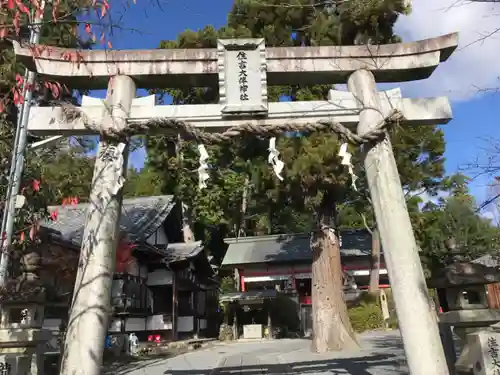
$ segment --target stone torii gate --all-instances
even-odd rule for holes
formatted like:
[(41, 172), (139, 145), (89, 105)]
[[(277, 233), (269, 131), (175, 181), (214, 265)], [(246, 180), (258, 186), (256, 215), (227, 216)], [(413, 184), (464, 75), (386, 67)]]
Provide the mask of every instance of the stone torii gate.
[[(346, 46), (266, 48), (262, 39), (219, 40), (217, 49), (125, 51), (80, 51), (47, 47), (25, 47), (15, 44), (16, 57), (28, 68), (49, 79), (84, 89), (108, 89), (105, 101), (85, 97), (78, 116), (69, 116), (63, 107), (31, 108), (28, 130), (39, 135), (69, 135), (102, 133), (94, 177), (77, 278), (64, 349), (61, 374), (99, 375), (110, 304), (110, 293), (121, 203), (121, 187), (125, 178), (127, 155), (127, 141), (109, 137), (110, 133), (122, 133), (131, 128), (150, 124), (154, 118), (189, 122), (193, 127), (215, 132), (249, 123), (263, 127), (290, 122), (301, 124), (332, 120), (352, 128), (357, 127), (357, 134), (361, 137), (374, 130), (395, 107), (401, 112), (407, 125), (447, 123), (452, 115), (447, 98), (402, 99), (398, 89), (378, 94), (375, 82), (399, 82), (428, 78), (440, 62), (447, 60), (457, 45), (458, 34), (449, 35), (412, 43), (375, 46)], [(390, 140), (387, 135), (379, 142), (365, 144), (365, 167), (376, 218), (384, 251), (409, 368), (412, 375), (447, 375), (448, 371), (439, 335), (435, 314), (431, 306)], [(220, 103), (209, 105), (156, 106), (152, 97), (135, 99), (136, 88), (213, 87), (219, 85)], [(347, 82), (349, 92), (330, 91), (329, 101), (281, 103), (267, 103), (267, 85), (312, 84), (336, 84)]]

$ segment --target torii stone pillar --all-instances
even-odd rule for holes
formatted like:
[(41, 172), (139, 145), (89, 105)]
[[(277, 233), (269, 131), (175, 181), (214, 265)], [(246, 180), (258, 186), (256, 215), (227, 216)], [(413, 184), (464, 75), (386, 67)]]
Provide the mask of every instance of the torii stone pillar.
[[(449, 373), (439, 333), (436, 314), (431, 305), (415, 239), (389, 135), (379, 143), (369, 146), (363, 151), (365, 155), (364, 164), (374, 212), (384, 251), (384, 255), (396, 308), (399, 325), (402, 336), (409, 368), (412, 375), (445, 375)], [(367, 70), (359, 70), (350, 75), (347, 88), (356, 96), (361, 113), (357, 130), (360, 135), (369, 132), (383, 119), (383, 110), (373, 74)]]
[[(111, 312), (110, 300), (113, 276), (115, 269), (115, 256), (118, 240), (122, 200), (122, 186), (125, 176), (127, 164), (127, 144), (101, 139), (95, 164), (91, 192), (78, 269), (65, 340), (60, 374), (70, 375), (99, 375), (101, 371), (105, 337), (108, 330), (108, 319)], [(115, 76), (110, 78), (106, 100), (106, 105), (103, 109), (102, 118), (103, 129), (112, 128), (119, 130), (125, 128), (129, 112), (136, 93), (135, 82), (128, 76)]]
[[(128, 93), (115, 93), (122, 90), (111, 85), (108, 100), (112, 110), (122, 111), (123, 117), (116, 119), (119, 128), (129, 124), (144, 124), (154, 117), (175, 119), (214, 131), (247, 123), (265, 126), (286, 122), (307, 123), (326, 120), (330, 117), (346, 126), (358, 126), (358, 132), (364, 133), (387, 113), (387, 105), (400, 110), (405, 118), (404, 125), (442, 124), (451, 119), (451, 109), (447, 98), (408, 99), (402, 98), (383, 98), (383, 94), (376, 93), (375, 82), (401, 82), (427, 78), (441, 62), (445, 61), (458, 45), (458, 34), (450, 34), (440, 37), (416, 42), (374, 46), (346, 46), (265, 48), (263, 39), (239, 39), (219, 41), (217, 49), (129, 51), (79, 51), (49, 47), (43, 48), (35, 56), (33, 49), (14, 42), (15, 55), (25, 66), (41, 75), (75, 87), (97, 89), (105, 88), (109, 77), (122, 74), (131, 77), (140, 88), (213, 87), (219, 86), (220, 104), (207, 105), (151, 106), (149, 100), (132, 102), (133, 81), (125, 77), (118, 79)], [(366, 163), (370, 190), (391, 280), (411, 375), (444, 375), (448, 373), (433, 311), (429, 307), (425, 283), (389, 139), (367, 150)], [(92, 134), (98, 129), (93, 125), (102, 123), (102, 111), (110, 107), (92, 101), (80, 108), (83, 115), (68, 122), (61, 107), (31, 108), (28, 129), (38, 135), (59, 135)], [(79, 283), (102, 271), (107, 275), (96, 283), (106, 293), (99, 298), (84, 289), (100, 310), (109, 307), (109, 284), (115, 237), (108, 237), (90, 212), (81, 261), (82, 267), (91, 269), (90, 274), (79, 273)], [(89, 327), (99, 315), (87, 314), (85, 323), (78, 323), (66, 341), (65, 369), (76, 370), (72, 374), (97, 375), (99, 370), (87, 363), (101, 361), (104, 338), (103, 324)], [(347, 78), (351, 93), (330, 92), (330, 101), (283, 103), (267, 103), (267, 85), (312, 84), (330, 84), (345, 83)], [(120, 199), (119, 195), (107, 199), (112, 203), (104, 214), (106, 227), (116, 234)], [(72, 316), (91, 307), (90, 302), (76, 296)], [(113, 160), (99, 160), (96, 166), (96, 180), (100, 171), (116, 164)], [(106, 172), (111, 183), (123, 177), (124, 171)], [(85, 63), (75, 64), (64, 57), (77, 53)], [(93, 199), (105, 193), (102, 187), (94, 185)], [(80, 328), (89, 332), (82, 341), (78, 336)], [(96, 234), (106, 240), (102, 242), (90, 242)], [(93, 258), (86, 255), (90, 248), (95, 248)], [(119, 101), (123, 101), (120, 109), (113, 108)], [(80, 340), (78, 344), (71, 343), (71, 339)], [(360, 103), (365, 105), (358, 115)]]

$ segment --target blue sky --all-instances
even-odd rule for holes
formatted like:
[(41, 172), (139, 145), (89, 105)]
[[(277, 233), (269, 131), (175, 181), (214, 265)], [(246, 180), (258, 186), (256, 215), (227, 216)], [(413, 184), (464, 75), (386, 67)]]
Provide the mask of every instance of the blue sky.
[[(499, 104), (500, 94), (492, 93), (482, 93), (478, 88), (496, 87), (500, 72), (497, 58), (500, 45), (498, 37), (494, 35), (484, 41), (459, 50), (450, 60), (438, 68), (434, 75), (426, 81), (402, 85), (403, 95), (409, 97), (446, 95), (450, 97), (455, 118), (444, 127), (446, 142), (446, 171), (452, 173), (485, 154), (484, 149), (492, 139), (500, 140)], [(161, 1), (162, 10), (150, 0), (137, 0), (137, 4), (125, 11), (121, 22), (126, 28), (135, 30), (116, 30), (110, 39), (114, 49), (146, 49), (157, 48), (161, 40), (174, 39), (184, 29), (197, 29), (209, 24), (219, 27), (224, 24), (233, 1), (227, 0), (204, 1), (200, 0), (168, 1)], [(488, 32), (499, 20), (491, 17), (495, 12), (500, 11), (500, 5), (482, 4), (469, 4), (446, 8), (447, 3), (452, 4), (457, 0), (440, 0), (437, 6), (435, 0), (420, 0), (414, 3), (412, 16), (400, 18), (397, 25), (397, 32), (407, 41), (423, 39), (455, 31), (460, 31), (461, 47), (466, 46)], [(486, 199), (488, 179), (479, 177), (471, 185), (474, 193), (479, 201)], [(144, 150), (138, 150), (131, 156), (131, 163), (136, 167), (141, 167), (145, 156)], [(102, 92), (92, 94), (102, 97)]]
[[(208, 2), (200, 0), (188, 0), (184, 2), (165, 0), (154, 1), (148, 0), (137, 0), (136, 5), (131, 5), (129, 9), (118, 8), (113, 13), (117, 14), (115, 21), (123, 25), (123, 29), (114, 27), (112, 35), (107, 39), (111, 41), (113, 49), (157, 49), (162, 40), (176, 39), (179, 33), (187, 29), (196, 30), (210, 24), (217, 28), (225, 24), (227, 19), (227, 15), (232, 7), (233, 0), (216, 0), (217, 6), (207, 6)], [(145, 157), (145, 149), (140, 149), (132, 153), (129, 159), (131, 165), (137, 168), (142, 168)], [(90, 96), (105, 97), (105, 91), (94, 91)], [(145, 92), (139, 92), (138, 95), (145, 95)]]

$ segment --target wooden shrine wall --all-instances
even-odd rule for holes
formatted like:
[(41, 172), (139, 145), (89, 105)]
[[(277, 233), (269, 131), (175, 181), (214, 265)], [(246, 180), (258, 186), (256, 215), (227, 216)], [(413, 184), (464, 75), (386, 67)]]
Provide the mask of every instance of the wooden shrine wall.
[(500, 283), (496, 283), (492, 284), (488, 284), (487, 288), (488, 294), (488, 300), (489, 306), (490, 308), (499, 309), (500, 307)]

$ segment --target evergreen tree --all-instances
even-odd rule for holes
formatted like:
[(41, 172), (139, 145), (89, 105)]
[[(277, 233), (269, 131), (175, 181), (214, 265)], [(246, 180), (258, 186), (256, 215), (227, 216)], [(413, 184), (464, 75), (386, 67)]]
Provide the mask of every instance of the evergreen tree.
[[(373, 227), (373, 217), (359, 160), (354, 160), (357, 169), (359, 194), (350, 189), (350, 179), (338, 158), (339, 142), (335, 134), (304, 134), (304, 137), (289, 138), (283, 137), (278, 141), (278, 148), (286, 165), (284, 182), (278, 182), (265, 161), (267, 144), (264, 140), (242, 139), (236, 144), (209, 147), (211, 174), (208, 190), (197, 191), (197, 151), (192, 143), (183, 144), (184, 155), (181, 166), (172, 151), (165, 150), (166, 140), (161, 137), (148, 137), (149, 164), (164, 176), (167, 191), (176, 193), (186, 202), (191, 202), (194, 219), (206, 230), (218, 227), (217, 233), (237, 235), (241, 217), (241, 204), (246, 177), (250, 182), (248, 205), (244, 219), (247, 235), (315, 229), (319, 227), (336, 228), (337, 224), (364, 226), (362, 216)], [(400, 39), (391, 31), (398, 14), (407, 11), (400, 1), (349, 1), (340, 6), (311, 6), (310, 1), (298, 0), (288, 2), (270, 1), (236, 1), (228, 19), (228, 24), (219, 30), (209, 26), (201, 30), (182, 32), (176, 41), (162, 42), (160, 48), (215, 48), (217, 38), (264, 37), (267, 46), (328, 45), (374, 43), (392, 43)], [(329, 230), (321, 230), (313, 254), (313, 283), (315, 290), (314, 306), (315, 346), (318, 351), (341, 349), (354, 343), (342, 295), (342, 272), (337, 239), (333, 238)], [(424, 190), (434, 193), (444, 172), (443, 163), (444, 142), (442, 132), (433, 126), (397, 130), (392, 137), (397, 161), (404, 187), (409, 192)], [(277, 101), (283, 94), (294, 100), (325, 100), (330, 87), (323, 85), (308, 87), (293, 85), (285, 87), (269, 87), (270, 101)], [(218, 91), (213, 88), (194, 88), (187, 90), (169, 90), (176, 104), (217, 103)], [(418, 205), (412, 204), (413, 209), (418, 210)]]
[[(15, 260), (27, 252), (36, 251), (42, 240), (37, 233), (40, 221), (47, 218), (46, 204), (60, 204), (65, 193), (72, 196), (80, 193), (88, 196), (88, 187), (82, 187), (86, 182), (90, 185), (91, 178), (86, 181), (85, 171), (89, 165), (87, 158), (78, 150), (74, 149), (60, 151), (56, 145), (45, 149), (34, 151), (28, 148), (24, 154), (25, 160), (19, 194), (25, 196), (26, 202), (22, 207), (16, 210), (12, 243), (8, 251), (14, 260), (10, 263), (14, 270), (18, 268)], [(39, 105), (45, 105), (54, 100), (71, 100), (71, 88), (64, 88), (56, 83), (46, 81), (40, 76), (32, 87), (28, 87), (24, 81), (24, 67), (16, 61), (12, 46), (12, 39), (24, 43), (29, 40), (30, 28), (39, 12), (41, 2), (37, 0), (32, 1), (13, 1), (3, 2), (0, 18), (0, 171), (0, 213), (3, 214), (6, 204), (5, 199), (8, 185), (9, 171), (12, 156), (19, 106), (23, 101), (23, 92), (24, 86), (33, 92), (33, 101)], [(91, 2), (83, 0), (64, 0), (56, 2), (46, 2), (44, 10), (45, 15), (39, 43), (51, 46), (76, 47), (87, 47), (93, 42), (88, 35), (81, 39), (76, 35), (79, 11), (90, 6)], [(27, 144), (38, 141), (39, 137), (28, 135)], [(78, 169), (67, 170), (63, 167), (77, 167)]]
[(160, 175), (150, 167), (146, 167), (139, 171), (133, 168), (128, 170), (127, 175), (127, 179), (124, 185), (124, 197), (140, 197), (161, 195), (162, 193), (163, 182)]
[(497, 254), (500, 244), (500, 228), (492, 225), (490, 220), (482, 217), (478, 213), (477, 206), (474, 199), (470, 194), (468, 187), (468, 178), (461, 174), (456, 174), (445, 179), (443, 185), (449, 193), (449, 195), (438, 199), (436, 203), (430, 202), (426, 203), (416, 222), (419, 228), (416, 232), (422, 251), (422, 258), (430, 274), (452, 263), (459, 261), (470, 261), (486, 254)]

